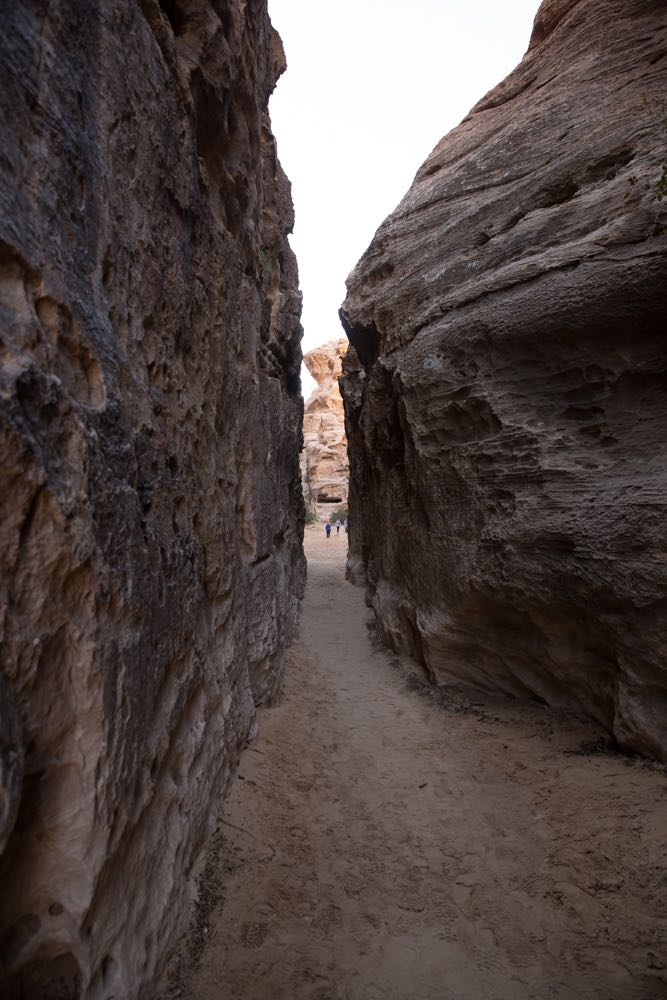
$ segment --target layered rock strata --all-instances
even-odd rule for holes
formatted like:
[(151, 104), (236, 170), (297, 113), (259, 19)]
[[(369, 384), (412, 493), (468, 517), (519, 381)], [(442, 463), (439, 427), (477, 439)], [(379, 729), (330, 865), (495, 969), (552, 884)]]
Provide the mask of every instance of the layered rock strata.
[(267, 111), (268, 97), (285, 63), (281, 45), (268, 20), (265, 0), (87, 0), (83, 3), (22, 1), (6, 7), (0, 44), (1, 88), (0, 161), (0, 541), (2, 568), (0, 599), (0, 886), (0, 995), (4, 997), (143, 998), (187, 920), (193, 873), (243, 745), (253, 733), (256, 706), (277, 692), (304, 579), (300, 469), (300, 302), (296, 266), (286, 238), (293, 222), (289, 185), (279, 165)]
[(341, 319), (362, 365), (349, 364), (343, 383), (351, 461), (351, 570), (364, 568), (381, 635), (388, 644), (422, 660), (436, 683), (462, 682), (584, 710), (610, 728), (624, 747), (667, 758), (667, 595), (665, 494), (667, 489), (667, 245), (665, 204), (667, 32), (664, 3), (642, 0), (550, 0), (539, 9), (529, 50), (516, 71), (477, 104), (466, 119), (436, 147), (350, 277)]
[(305, 403), (303, 430), (303, 449), (301, 453), (301, 465), (304, 495), (311, 511), (316, 514), (319, 503), (326, 504), (347, 503), (349, 471), (343, 404), (338, 382), (342, 369), (342, 361), (348, 348), (348, 340), (329, 341), (304, 355), (304, 360), (309, 371), (317, 383), (316, 388)]

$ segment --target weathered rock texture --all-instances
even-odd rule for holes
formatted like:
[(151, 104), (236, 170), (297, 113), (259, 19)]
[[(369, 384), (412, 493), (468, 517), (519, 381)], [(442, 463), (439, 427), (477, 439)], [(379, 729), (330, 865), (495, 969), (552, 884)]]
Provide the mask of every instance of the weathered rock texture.
[(296, 267), (285, 237), (293, 222), (289, 186), (279, 166), (266, 107), (285, 58), (262, 0), (82, 0), (22, 0), (3, 9), (0, 156), (0, 472), (1, 644), (0, 727), (0, 914), (2, 997), (142, 998), (187, 919), (193, 868), (216, 819), (216, 808), (236, 766), (238, 749), (253, 732), (256, 704), (270, 698), (281, 683), (285, 649), (303, 585), (302, 506), (298, 453), (301, 427), (299, 298)]
[(307, 353), (303, 359), (318, 385), (305, 403), (303, 430), (303, 449), (301, 453), (301, 465), (304, 495), (311, 509), (315, 514), (318, 503), (347, 503), (349, 468), (343, 404), (338, 382), (341, 372), (342, 360), (348, 348), (347, 339), (328, 342)]
[(350, 277), (342, 321), (364, 367), (355, 371), (351, 357), (343, 383), (351, 463), (351, 570), (365, 566), (380, 633), (389, 644), (423, 660), (435, 682), (459, 681), (582, 708), (608, 726), (625, 746), (667, 758), (667, 354), (665, 342), (667, 307), (667, 218), (656, 196), (666, 149), (667, 20), (663, 0), (572, 0), (542, 4), (528, 52), (517, 69), (438, 145)]

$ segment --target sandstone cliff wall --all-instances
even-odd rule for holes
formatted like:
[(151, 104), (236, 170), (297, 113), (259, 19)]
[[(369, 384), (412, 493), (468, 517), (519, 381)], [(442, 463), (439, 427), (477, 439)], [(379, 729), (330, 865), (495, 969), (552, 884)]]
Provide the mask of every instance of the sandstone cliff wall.
[(303, 448), (301, 454), (301, 465), (304, 497), (315, 514), (318, 503), (347, 503), (349, 468), (343, 404), (338, 382), (342, 371), (342, 360), (348, 348), (347, 339), (328, 342), (308, 352), (304, 357), (307, 368), (318, 384), (305, 403), (303, 427)]
[(667, 21), (664, 3), (653, 0), (551, 0), (539, 9), (529, 50), (520, 65), (434, 150), (348, 280), (342, 320), (362, 364), (356, 370), (351, 357), (343, 383), (352, 474), (350, 570), (356, 577), (364, 567), (381, 635), (391, 645), (424, 661), (434, 681), (466, 683), (584, 709), (607, 726), (624, 746), (667, 758), (667, 592), (665, 499), (667, 483), (667, 217), (659, 196), (667, 158)]
[(293, 224), (289, 185), (278, 162), (266, 108), (270, 92), (285, 63), (281, 45), (268, 20), (265, 0), (52, 0), (22, 0), (3, 9), (0, 104), (0, 559), (0, 849), (0, 996), (142, 998), (187, 920), (194, 865), (215, 823), (217, 807), (235, 769), (239, 749), (253, 732), (256, 704), (271, 698), (281, 683), (285, 648), (296, 614), (304, 577), (300, 472), (300, 303), (296, 266), (285, 236)]

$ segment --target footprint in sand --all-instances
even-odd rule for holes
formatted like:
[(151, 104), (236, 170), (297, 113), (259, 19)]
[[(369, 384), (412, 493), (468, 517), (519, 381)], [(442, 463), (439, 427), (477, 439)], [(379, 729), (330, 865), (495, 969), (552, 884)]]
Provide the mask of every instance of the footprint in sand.
[(267, 937), (268, 929), (268, 924), (261, 922), (250, 922), (242, 924), (241, 933), (241, 943), (243, 947), (251, 949), (257, 949), (261, 947)]

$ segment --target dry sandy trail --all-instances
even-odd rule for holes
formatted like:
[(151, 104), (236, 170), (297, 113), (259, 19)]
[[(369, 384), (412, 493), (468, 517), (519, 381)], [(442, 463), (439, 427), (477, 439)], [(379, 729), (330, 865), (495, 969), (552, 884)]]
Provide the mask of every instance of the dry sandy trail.
[(461, 698), (442, 704), (408, 681), (416, 669), (373, 644), (362, 591), (344, 581), (345, 536), (326, 540), (320, 527), (307, 531), (309, 578), (299, 642), (294, 646), (282, 703), (262, 713), (260, 738), (242, 757), (239, 775), (221, 816), (219, 836), (202, 879), (204, 904), (166, 996), (202, 1000), (654, 1000), (667, 997), (667, 791), (664, 768), (615, 756), (570, 752), (601, 735), (592, 725), (532, 704)]

